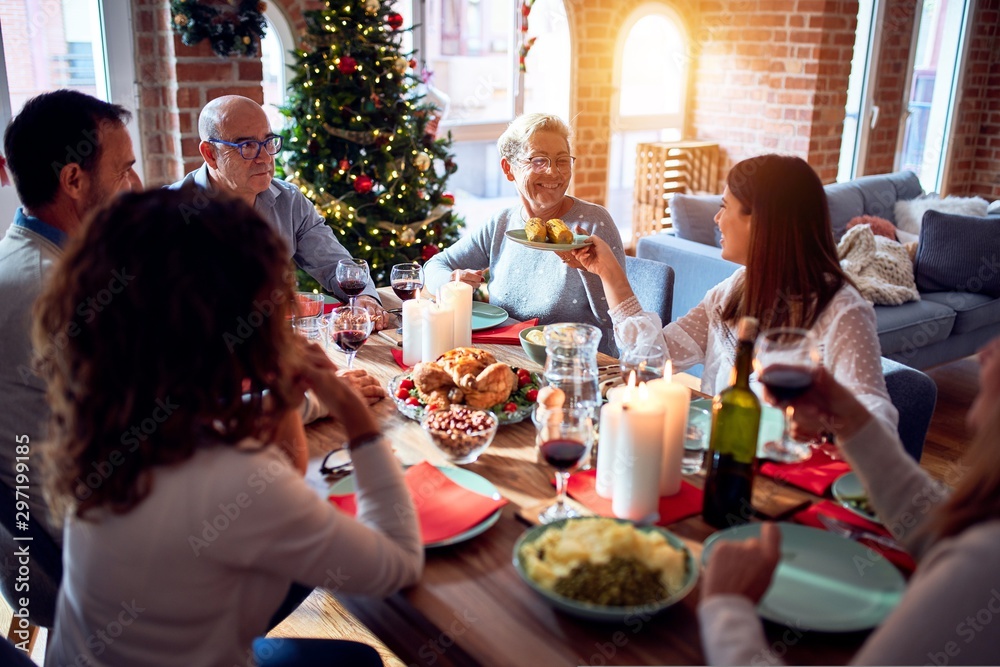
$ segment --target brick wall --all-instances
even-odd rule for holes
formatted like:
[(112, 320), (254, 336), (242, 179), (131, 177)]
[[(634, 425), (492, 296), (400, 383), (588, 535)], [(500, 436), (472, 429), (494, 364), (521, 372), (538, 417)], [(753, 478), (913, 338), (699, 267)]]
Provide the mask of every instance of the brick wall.
[(701, 2), (700, 25), (694, 49), (697, 56), (693, 104), (689, 113), (691, 137), (719, 142), (724, 149), (723, 174), (738, 160), (768, 151), (799, 155), (811, 163), (826, 183), (836, 178), (858, 3), (853, 1), (798, 0), (794, 2), (759, 0), (755, 2)]
[(953, 149), (948, 183), (941, 190), (949, 195), (980, 196), (990, 201), (1000, 198), (1000, 0), (981, 0), (972, 19), (972, 29), (953, 139)]

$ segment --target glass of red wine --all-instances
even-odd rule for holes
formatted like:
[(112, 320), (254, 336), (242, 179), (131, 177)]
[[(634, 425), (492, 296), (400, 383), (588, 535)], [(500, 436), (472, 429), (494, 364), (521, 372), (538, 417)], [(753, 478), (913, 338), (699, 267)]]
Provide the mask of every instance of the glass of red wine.
[(549, 408), (539, 405), (534, 409), (533, 418), (537, 431), (536, 442), (539, 458), (556, 470), (557, 495), (555, 503), (543, 509), (538, 515), (538, 521), (543, 524), (582, 515), (566, 503), (567, 484), (570, 472), (580, 467), (583, 462), (589, 458), (594, 436), (593, 413), (591, 407), (565, 408)]
[(363, 308), (354, 306), (343, 306), (332, 311), (329, 318), (328, 329), (328, 341), (347, 356), (347, 368), (352, 369), (354, 359), (358, 351), (372, 332), (373, 323), (367, 310)]
[(774, 328), (763, 332), (756, 341), (755, 362), (759, 382), (766, 386), (786, 415), (781, 442), (765, 442), (765, 453), (768, 458), (783, 462), (797, 462), (807, 460), (811, 455), (810, 443), (800, 443), (791, 438), (790, 429), (793, 412), (790, 402), (803, 394), (811, 387), (814, 373), (820, 362), (819, 348), (815, 336), (808, 330), (796, 328)]
[[(417, 298), (424, 285), (424, 278), (421, 265), (415, 262), (395, 264), (391, 269), (390, 276), (391, 287), (396, 295), (401, 301), (405, 301)], [(402, 316), (400, 312), (400, 326), (397, 330), (397, 334), (402, 334)]]
[(339, 286), (349, 299), (349, 305), (354, 306), (357, 298), (365, 289), (369, 281), (369, 265), (364, 259), (343, 259), (338, 262), (336, 270), (336, 277)]

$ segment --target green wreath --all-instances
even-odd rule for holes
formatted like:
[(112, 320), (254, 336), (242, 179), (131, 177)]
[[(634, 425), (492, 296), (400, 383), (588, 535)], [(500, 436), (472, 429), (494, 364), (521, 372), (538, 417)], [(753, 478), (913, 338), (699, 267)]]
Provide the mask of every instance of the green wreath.
[(221, 56), (236, 54), (248, 56), (256, 55), (255, 36), (258, 40), (263, 37), (266, 25), (263, 13), (267, 3), (257, 0), (171, 0), (172, 24), (175, 32), (180, 35), (184, 44), (192, 46), (205, 39), (209, 40), (214, 51)]

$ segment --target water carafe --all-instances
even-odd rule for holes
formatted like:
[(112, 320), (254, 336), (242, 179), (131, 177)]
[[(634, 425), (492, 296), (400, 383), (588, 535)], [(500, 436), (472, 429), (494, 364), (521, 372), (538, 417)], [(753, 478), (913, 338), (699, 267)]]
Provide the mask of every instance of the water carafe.
[(546, 325), (544, 332), (547, 356), (544, 373), (545, 383), (558, 388), (565, 393), (567, 407), (589, 407), (595, 410), (600, 407), (601, 399), (599, 388), (597, 361), (597, 349), (603, 333), (596, 327), (588, 324), (566, 323)]

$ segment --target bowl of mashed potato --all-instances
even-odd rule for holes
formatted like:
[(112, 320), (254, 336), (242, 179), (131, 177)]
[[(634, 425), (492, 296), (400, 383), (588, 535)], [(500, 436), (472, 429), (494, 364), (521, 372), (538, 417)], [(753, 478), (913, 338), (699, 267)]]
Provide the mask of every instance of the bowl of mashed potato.
[(657, 526), (641, 527), (627, 521), (597, 517), (586, 517), (560, 521), (530, 529), (521, 536), (514, 548), (513, 560), (516, 571), (528, 585), (557, 609), (578, 617), (607, 622), (621, 622), (631, 618), (650, 617), (681, 600), (697, 585), (698, 565), (688, 547), (675, 535)]
[(530, 359), (540, 366), (544, 368), (546, 360), (546, 346), (543, 331), (545, 327), (542, 325), (526, 328), (519, 332), (519, 336), (522, 348)]

